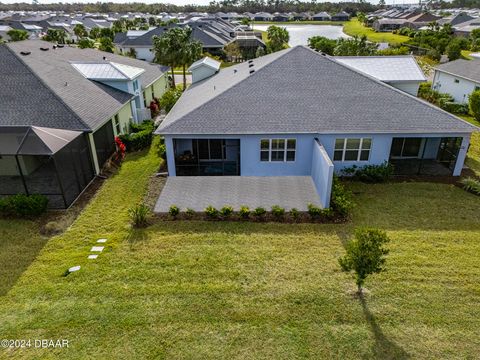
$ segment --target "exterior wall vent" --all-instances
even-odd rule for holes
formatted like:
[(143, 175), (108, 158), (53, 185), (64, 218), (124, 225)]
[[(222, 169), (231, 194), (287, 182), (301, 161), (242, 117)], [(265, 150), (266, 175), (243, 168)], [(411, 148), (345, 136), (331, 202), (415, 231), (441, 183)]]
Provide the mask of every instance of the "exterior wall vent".
[(252, 69), (248, 72), (251, 74), (252, 74), (256, 71), (253, 69)]

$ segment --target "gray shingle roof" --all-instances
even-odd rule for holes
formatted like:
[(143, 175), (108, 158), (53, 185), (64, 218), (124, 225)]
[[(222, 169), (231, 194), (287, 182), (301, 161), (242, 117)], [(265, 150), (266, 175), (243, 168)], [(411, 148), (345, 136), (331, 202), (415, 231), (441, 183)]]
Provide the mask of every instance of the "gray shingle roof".
[(437, 66), (436, 69), (445, 72), (477, 82), (480, 82), (480, 62), (476, 60), (469, 60), (460, 59), (453, 61)]
[(0, 125), (15, 126), (24, 126), (35, 125), (43, 127), (80, 130), (88, 130), (88, 126), (63, 103), (61, 99), (54, 94), (39, 78), (34, 75), (22, 61), (4, 45), (0, 45), (0, 75), (2, 84), (0, 87)]
[[(38, 40), (28, 40), (19, 42), (10, 43), (7, 45), (45, 85), (61, 99), (90, 129), (94, 130), (112, 116), (131, 99), (132, 95), (123, 92), (87, 79), (71, 65), (71, 62), (86, 61), (103, 62), (103, 56), (107, 56), (107, 60), (144, 69), (146, 71), (140, 76), (143, 87), (149, 85), (161, 76), (166, 69), (160, 66), (123, 56), (102, 52), (95, 49), (80, 49), (67, 46), (53, 50), (51, 43)], [(33, 123), (35, 117), (31, 116), (29, 125), (46, 126), (55, 127), (48, 124)], [(27, 57), (19, 54), (23, 52), (31, 52)], [(39, 47), (50, 48), (50, 51), (42, 51)], [(0, 68), (0, 73), (4, 72)]]
[(156, 132), (164, 134), (238, 134), (261, 133), (417, 133), (469, 133), (476, 128), (458, 118), (423, 101), (343, 65), (302, 45), (253, 60), (254, 67), (250, 68), (248, 62), (222, 70), (216, 75), (191, 86), (182, 96)]

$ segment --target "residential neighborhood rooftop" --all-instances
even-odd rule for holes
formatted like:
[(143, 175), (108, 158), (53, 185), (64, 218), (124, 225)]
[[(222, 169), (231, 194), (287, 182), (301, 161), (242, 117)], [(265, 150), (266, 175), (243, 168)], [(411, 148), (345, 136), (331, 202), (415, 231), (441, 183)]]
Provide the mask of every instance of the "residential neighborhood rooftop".
[(475, 127), (452, 115), (429, 104), (342, 64), (338, 61), (303, 46), (297, 46), (225, 69), (220, 70), (218, 74), (191, 86), (179, 100), (156, 132), (164, 134), (217, 134), (282, 133), (348, 133), (352, 132), (387, 133), (398, 132), (421, 133), (428, 132), (443, 133), (454, 133), (471, 132)]
[(476, 61), (472, 61), (461, 59), (453, 61), (437, 66), (436, 69), (445, 72), (461, 77), (478, 82), (480, 82), (480, 62)]

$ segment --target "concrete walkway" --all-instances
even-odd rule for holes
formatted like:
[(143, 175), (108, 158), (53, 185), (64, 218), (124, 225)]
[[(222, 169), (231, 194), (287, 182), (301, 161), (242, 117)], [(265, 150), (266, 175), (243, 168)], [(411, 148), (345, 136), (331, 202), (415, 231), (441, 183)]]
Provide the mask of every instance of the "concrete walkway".
[(322, 207), (311, 176), (287, 176), (265, 177), (235, 176), (180, 176), (178, 177), (169, 177), (165, 186), (157, 201), (154, 211), (158, 213), (166, 213), (171, 205), (177, 205), (182, 211), (188, 208), (198, 211), (203, 211), (207, 206), (211, 205), (218, 209), (226, 205), (230, 205), (237, 211), (243, 204), (251, 209), (261, 206), (268, 210), (274, 205), (278, 205), (288, 210), (295, 208), (300, 211), (306, 211), (309, 203)]

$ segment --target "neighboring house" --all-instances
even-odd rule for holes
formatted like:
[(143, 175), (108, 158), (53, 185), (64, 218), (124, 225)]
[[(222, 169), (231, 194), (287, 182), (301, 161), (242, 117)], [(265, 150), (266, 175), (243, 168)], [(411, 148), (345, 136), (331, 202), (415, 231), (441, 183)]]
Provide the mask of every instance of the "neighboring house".
[(328, 13), (324, 12), (320, 12), (312, 16), (312, 20), (317, 21), (330, 21), (331, 19), (330, 15)]
[(473, 17), (469, 15), (464, 12), (462, 12), (455, 15), (437, 20), (437, 23), (440, 25), (450, 24), (452, 26), (456, 26), (460, 24), (474, 19)]
[[(291, 184), (298, 177), (307, 177), (314, 185), (316, 194), (311, 194), (311, 199), (317, 197), (321, 206), (328, 207), (333, 173), (352, 166), (377, 165), (387, 162), (394, 163), (397, 173), (414, 174), (427, 173), (459, 176), (462, 170), (472, 132), (477, 128), (447, 112), (351, 68), (334, 59), (302, 46), (297, 46), (220, 70), (216, 75), (191, 85), (185, 92), (156, 131), (165, 137), (169, 178), (157, 211), (166, 211), (171, 204), (181, 205), (185, 198), (172, 196), (176, 184), (186, 191), (191, 186), (202, 185), (202, 192), (213, 194), (237, 189), (237, 185), (246, 191), (237, 195), (241, 198), (263, 196), (262, 186), (272, 185), (270, 196), (275, 196), (280, 206), (283, 196), (290, 198), (301, 193), (306, 185)], [(288, 190), (277, 184), (283, 181), (291, 185)], [(217, 177), (229, 175), (223, 182)], [(207, 176), (218, 176), (209, 181)]]
[(382, 18), (374, 21), (372, 25), (375, 31), (380, 32), (390, 32), (393, 30), (397, 30), (403, 27), (408, 26), (408, 22), (409, 23), (407, 19), (398, 19)]
[(290, 20), (291, 19), (289, 15), (288, 14), (280, 13), (274, 13), (273, 16), (273, 21), (278, 22), (286, 22)]
[(7, 41), (10, 39), (10, 38), (7, 33), (12, 29), (10, 26), (6, 25), (0, 25), (0, 40)]
[(466, 37), (470, 36), (470, 35), (473, 30), (480, 29), (480, 18), (474, 18), (474, 19), (461, 23), (455, 26), (454, 27), (454, 34), (457, 36), (461, 36)]
[(337, 61), (373, 77), (396, 88), (417, 97), (417, 95), (420, 83), (427, 81), (427, 79), (413, 56), (408, 55), (404, 56), (357, 56), (335, 57)]
[(342, 11), (336, 14), (331, 16), (331, 20), (334, 21), (348, 21), (350, 19), (350, 15), (344, 11)]
[(468, 103), (468, 96), (474, 91), (480, 89), (480, 60), (469, 60), (459, 59), (437, 66), (435, 70), (434, 78), (432, 84), (433, 89), (442, 93), (450, 94), (454, 98), (455, 102), (462, 103)]
[(252, 20), (257, 21), (273, 21), (273, 15), (270, 14), (265, 12), (258, 12), (260, 13), (255, 13)]
[(168, 86), (165, 77), (166, 69), (137, 60), (92, 49), (81, 49), (65, 46), (54, 47), (51, 43), (38, 40), (27, 40), (0, 45), (0, 73), (3, 85), (0, 89), (0, 137), (0, 195), (20, 193), (39, 193), (47, 195), (50, 201), (49, 206), (55, 208), (64, 208), (69, 206), (100, 170), (115, 149), (114, 136), (127, 132), (130, 122), (137, 122), (151, 117), (150, 110), (146, 107), (153, 97), (160, 97)]

